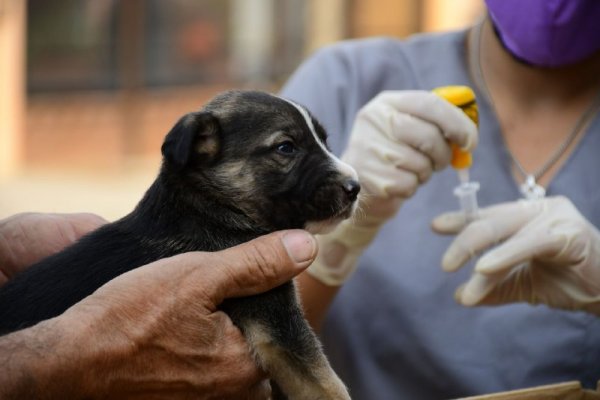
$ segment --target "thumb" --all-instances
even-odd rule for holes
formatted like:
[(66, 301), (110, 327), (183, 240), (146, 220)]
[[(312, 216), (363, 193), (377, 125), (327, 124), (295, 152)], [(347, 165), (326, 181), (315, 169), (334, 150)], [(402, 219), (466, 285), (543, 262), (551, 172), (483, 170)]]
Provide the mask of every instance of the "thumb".
[(461, 231), (465, 226), (467, 222), (466, 222), (464, 214), (462, 211), (457, 211), (453, 212), (449, 212), (439, 215), (431, 221), (431, 227), (435, 233), (447, 235), (455, 234)]
[(214, 304), (220, 304), (225, 298), (248, 296), (262, 293), (278, 286), (290, 280), (308, 267), (313, 261), (317, 253), (317, 243), (314, 237), (304, 230), (289, 230), (272, 233), (220, 252), (211, 253), (215, 258), (213, 265), (207, 273), (212, 275), (208, 281), (212, 282), (212, 286)]

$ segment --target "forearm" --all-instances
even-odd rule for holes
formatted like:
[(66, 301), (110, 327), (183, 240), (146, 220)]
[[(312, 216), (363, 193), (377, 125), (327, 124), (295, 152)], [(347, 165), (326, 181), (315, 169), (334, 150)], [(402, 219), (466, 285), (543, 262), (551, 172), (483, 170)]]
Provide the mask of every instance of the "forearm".
[(73, 329), (58, 318), (54, 318), (43, 322), (29, 328), (0, 337), (0, 363), (3, 367), (3, 372), (0, 376), (0, 399), (24, 399), (77, 398), (82, 397), (81, 387), (76, 387), (81, 384), (77, 374), (80, 369), (75, 356), (78, 350), (77, 344), (73, 341), (69, 330)]
[(319, 281), (307, 272), (304, 272), (297, 277), (296, 281), (300, 295), (302, 304), (306, 318), (312, 327), (316, 332), (320, 332), (324, 320), (330, 305), (339, 290), (340, 286), (328, 286)]

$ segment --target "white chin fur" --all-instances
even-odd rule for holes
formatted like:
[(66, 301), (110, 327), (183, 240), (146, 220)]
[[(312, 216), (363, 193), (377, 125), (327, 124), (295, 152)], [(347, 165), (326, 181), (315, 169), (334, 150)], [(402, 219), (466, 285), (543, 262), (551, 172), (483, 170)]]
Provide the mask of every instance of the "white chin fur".
[(342, 221), (342, 218), (334, 218), (329, 220), (319, 221), (311, 221), (307, 222), (304, 228), (307, 231), (312, 234), (325, 234), (330, 232), (334, 230), (337, 225)]

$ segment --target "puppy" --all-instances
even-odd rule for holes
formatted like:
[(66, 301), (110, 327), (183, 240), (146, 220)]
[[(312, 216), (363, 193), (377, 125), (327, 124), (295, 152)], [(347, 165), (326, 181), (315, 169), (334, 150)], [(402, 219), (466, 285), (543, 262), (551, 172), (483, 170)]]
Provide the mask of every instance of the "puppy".
[[(190, 113), (181, 118), (167, 135), (162, 146), (163, 161), (159, 175), (132, 213), (89, 234), (67, 249), (32, 266), (0, 288), (0, 332), (7, 333), (58, 315), (111, 279), (129, 270), (162, 258), (189, 251), (215, 251), (236, 245), (272, 231), (291, 228), (303, 228), (315, 233), (332, 227), (353, 213), (360, 188), (355, 171), (327, 151), (325, 132), (318, 122), (300, 105), (266, 93), (251, 91), (230, 91), (217, 96), (200, 111)], [(268, 372), (280, 391), (290, 399), (350, 399), (346, 389), (330, 367), (315, 336), (305, 320), (297, 300), (292, 281), (261, 295), (228, 300), (221, 306), (246, 337), (260, 365)]]

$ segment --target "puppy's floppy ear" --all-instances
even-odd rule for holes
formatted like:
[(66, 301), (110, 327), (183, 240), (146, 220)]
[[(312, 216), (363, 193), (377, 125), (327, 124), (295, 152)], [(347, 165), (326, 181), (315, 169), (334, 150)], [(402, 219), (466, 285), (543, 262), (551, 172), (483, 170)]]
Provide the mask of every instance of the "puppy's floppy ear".
[(204, 163), (210, 163), (218, 154), (220, 147), (220, 127), (217, 118), (208, 112), (195, 112), (187, 114), (180, 119), (167, 135), (161, 149), (163, 155), (166, 161), (178, 169), (182, 168), (189, 164), (192, 160)]

